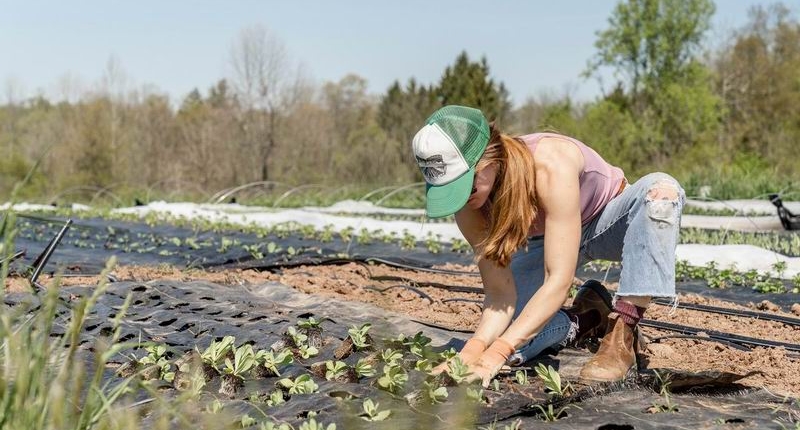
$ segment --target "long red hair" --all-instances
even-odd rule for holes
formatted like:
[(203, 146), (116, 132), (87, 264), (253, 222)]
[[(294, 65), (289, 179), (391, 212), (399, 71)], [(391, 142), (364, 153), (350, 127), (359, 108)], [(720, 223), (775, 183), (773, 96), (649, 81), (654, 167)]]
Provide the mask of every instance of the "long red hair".
[(500, 132), (492, 123), (490, 127), (490, 139), (484, 154), (476, 166), (477, 172), (491, 165), (496, 165), (497, 173), (492, 189), (484, 208), (488, 221), (489, 229), (487, 237), (477, 247), (478, 258), (485, 258), (495, 262), (504, 267), (510, 263), (512, 255), (519, 249), (526, 246), (529, 229), (535, 220), (537, 215), (535, 188), (535, 176), (533, 156), (525, 143), (519, 139)]

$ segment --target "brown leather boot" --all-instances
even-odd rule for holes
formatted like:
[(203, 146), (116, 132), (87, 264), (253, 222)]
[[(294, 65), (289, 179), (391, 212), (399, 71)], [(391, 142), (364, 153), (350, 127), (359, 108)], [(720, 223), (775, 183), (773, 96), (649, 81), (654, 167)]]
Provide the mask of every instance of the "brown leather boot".
[(583, 367), (580, 374), (581, 379), (592, 381), (605, 382), (616, 381), (624, 379), (627, 373), (636, 364), (635, 343), (636, 334), (634, 328), (624, 322), (617, 313), (613, 312), (609, 315), (607, 332), (601, 343), (597, 353)]
[(567, 345), (574, 346), (580, 345), (590, 338), (599, 338), (604, 336), (608, 323), (608, 316), (612, 309), (612, 298), (609, 292), (599, 281), (593, 280), (588, 280), (579, 288), (577, 293), (573, 300), (572, 306), (563, 309), (570, 317), (574, 321), (578, 321), (578, 329), (574, 340)]

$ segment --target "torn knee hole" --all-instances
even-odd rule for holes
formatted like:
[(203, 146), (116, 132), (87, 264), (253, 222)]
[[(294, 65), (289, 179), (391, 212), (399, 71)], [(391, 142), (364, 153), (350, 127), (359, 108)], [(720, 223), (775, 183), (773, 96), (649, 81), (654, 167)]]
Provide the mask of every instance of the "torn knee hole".
[(674, 183), (667, 181), (659, 181), (650, 188), (647, 194), (647, 199), (651, 201), (665, 200), (674, 201), (678, 201), (678, 191), (677, 187)]

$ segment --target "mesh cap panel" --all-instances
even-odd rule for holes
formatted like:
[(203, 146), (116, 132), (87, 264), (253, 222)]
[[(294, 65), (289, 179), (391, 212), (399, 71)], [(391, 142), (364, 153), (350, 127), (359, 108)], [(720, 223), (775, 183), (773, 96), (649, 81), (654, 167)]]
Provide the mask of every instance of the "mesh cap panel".
[(461, 106), (447, 106), (435, 112), (428, 120), (428, 124), (435, 124), (442, 128), (453, 140), (464, 157), (470, 168), (474, 167), (484, 152), (489, 140), (489, 126), (484, 116), (480, 110)]

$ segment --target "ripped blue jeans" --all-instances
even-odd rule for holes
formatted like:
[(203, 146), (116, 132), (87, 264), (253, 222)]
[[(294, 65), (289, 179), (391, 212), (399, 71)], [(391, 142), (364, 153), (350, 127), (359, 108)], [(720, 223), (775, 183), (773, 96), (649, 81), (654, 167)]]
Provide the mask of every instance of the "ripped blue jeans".
[[(610, 201), (599, 215), (582, 227), (582, 233), (578, 265), (597, 259), (602, 259), (622, 262), (619, 287), (615, 297), (634, 296), (675, 297), (675, 251), (677, 244), (682, 210), (685, 199), (685, 192), (675, 179), (665, 173), (651, 173), (625, 188), (622, 193)], [(511, 266), (517, 290), (516, 317), (542, 284), (544, 279), (544, 237), (537, 237), (529, 240), (527, 250), (520, 250), (512, 258)], [(570, 334), (574, 335), (575, 327), (565, 312), (559, 310), (538, 334), (508, 359), (511, 364), (520, 364), (536, 356), (549, 347), (557, 347), (566, 343)]]

